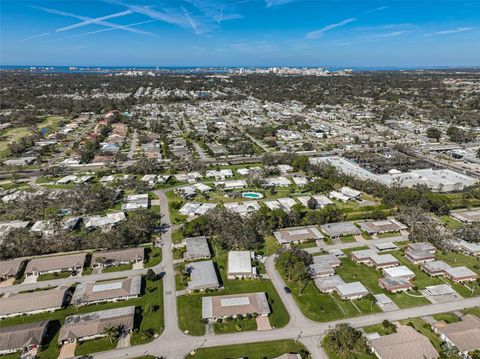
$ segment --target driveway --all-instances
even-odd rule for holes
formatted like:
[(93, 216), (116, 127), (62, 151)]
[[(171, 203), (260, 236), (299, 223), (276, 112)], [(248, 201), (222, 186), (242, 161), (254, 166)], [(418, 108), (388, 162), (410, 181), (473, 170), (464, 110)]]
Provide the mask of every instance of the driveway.
[(76, 342), (71, 342), (73, 343), (67, 343), (65, 344), (61, 347), (59, 355), (57, 359), (65, 359), (74, 357), (75, 355)]

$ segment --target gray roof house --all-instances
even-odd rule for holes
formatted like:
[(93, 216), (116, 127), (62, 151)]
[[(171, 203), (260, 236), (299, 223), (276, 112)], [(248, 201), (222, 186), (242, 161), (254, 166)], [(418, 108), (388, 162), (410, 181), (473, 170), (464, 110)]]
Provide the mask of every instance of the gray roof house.
[(35, 347), (42, 346), (45, 340), (48, 327), (50, 322), (46, 320), (36, 322), (11, 326), (4, 326), (0, 327), (0, 355), (11, 353), (21, 350), (28, 349)]
[(89, 304), (105, 302), (111, 302), (133, 298), (140, 296), (142, 280), (141, 276), (136, 276), (123, 279), (118, 279), (105, 282), (87, 282), (78, 284), (72, 298), (72, 303), (77, 306), (89, 305)]
[(0, 261), (0, 279), (7, 279), (16, 275), (20, 269), (20, 267), (24, 259), (18, 258), (17, 259), (13, 259), (4, 261)]
[(266, 295), (263, 291), (257, 293), (237, 294), (231, 295), (202, 297), (202, 319), (213, 319), (239, 315), (254, 314), (265, 316), (270, 314), (270, 309)]
[(220, 288), (220, 286), (217, 275), (214, 265), (212, 261), (202, 261), (200, 262), (194, 262), (189, 264), (186, 268), (190, 276), (190, 280), (188, 283), (188, 288), (190, 291), (197, 290), (212, 289), (216, 289)]
[(351, 222), (335, 222), (333, 223), (328, 223), (321, 226), (322, 231), (326, 234), (331, 238), (338, 238), (343, 236), (354, 235), (358, 235), (362, 232)]
[(128, 332), (132, 330), (134, 326), (135, 306), (130, 306), (128, 307), (124, 307), (77, 315), (72, 315), (67, 317), (64, 324), (61, 328), (59, 333), (58, 342), (62, 344), (67, 342), (82, 341), (105, 336), (104, 332), (105, 328), (123, 326), (126, 332)]
[(53, 311), (61, 308), (66, 300), (66, 294), (69, 287), (67, 286), (60, 286), (53, 289), (21, 293), (8, 293), (0, 298), (0, 319), (27, 314), (33, 314), (50, 311)]
[(144, 260), (145, 256), (145, 247), (134, 247), (132, 248), (123, 249), (117, 250), (107, 251), (93, 252), (91, 261), (93, 267), (105, 267), (123, 264), (140, 262)]
[(85, 262), (86, 254), (80, 253), (76, 254), (57, 256), (53, 256), (34, 258), (28, 262), (25, 271), (26, 275), (38, 275), (46, 273), (54, 272), (67, 271), (78, 271), (82, 269)]
[(207, 259), (211, 257), (210, 249), (209, 248), (208, 243), (205, 236), (201, 236), (197, 237), (191, 237), (184, 240), (186, 248), (186, 252), (184, 254), (184, 259), (186, 260)]

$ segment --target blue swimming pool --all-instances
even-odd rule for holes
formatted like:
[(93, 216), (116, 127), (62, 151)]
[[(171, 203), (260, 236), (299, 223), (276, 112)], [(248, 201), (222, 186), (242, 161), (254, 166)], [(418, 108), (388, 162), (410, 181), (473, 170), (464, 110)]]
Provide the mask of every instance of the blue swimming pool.
[(263, 194), (256, 192), (244, 192), (243, 194), (242, 192), (242, 197), (247, 198), (258, 199), (263, 198)]

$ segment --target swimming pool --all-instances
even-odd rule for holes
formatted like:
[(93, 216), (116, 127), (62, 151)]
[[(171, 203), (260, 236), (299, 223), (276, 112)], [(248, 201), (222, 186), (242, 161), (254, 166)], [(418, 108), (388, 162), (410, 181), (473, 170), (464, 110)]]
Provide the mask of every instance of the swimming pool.
[(242, 192), (242, 197), (247, 198), (258, 199), (263, 198), (263, 194), (256, 192), (244, 192), (243, 194)]

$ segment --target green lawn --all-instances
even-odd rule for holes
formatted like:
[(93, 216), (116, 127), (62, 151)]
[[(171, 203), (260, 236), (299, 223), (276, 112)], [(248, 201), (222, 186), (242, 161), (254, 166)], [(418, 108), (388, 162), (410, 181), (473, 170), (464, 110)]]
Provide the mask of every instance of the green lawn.
[[(152, 329), (158, 333), (162, 333), (164, 325), (163, 302), (163, 288), (161, 279), (153, 282), (147, 280), (145, 293), (142, 297), (128, 300), (109, 303), (105, 303), (77, 308), (70, 306), (64, 309), (46, 313), (41, 313), (28, 316), (23, 316), (4, 319), (0, 322), (2, 327), (28, 323), (44, 320), (58, 320), (62, 325), (66, 316), (71, 315), (87, 313), (104, 310), (129, 306), (141, 307), (141, 317), (140, 330)], [(57, 344), (58, 336), (58, 330), (48, 346), (39, 353), (39, 358), (44, 359), (57, 358), (59, 351)], [(140, 343), (142, 341), (136, 341), (135, 334), (132, 337), (132, 344)], [(151, 310), (152, 307), (159, 307), (155, 312)], [(144, 314), (148, 309), (148, 315)]]
[(257, 329), (256, 318), (243, 318), (241, 319), (231, 319), (223, 320), (222, 323), (215, 323), (214, 325), (215, 333), (219, 334), (232, 333), (236, 332), (256, 330)]
[(462, 227), (462, 223), (457, 220), (456, 220), (448, 215), (442, 215), (444, 216), (440, 216), (439, 218), (442, 224), (444, 224), (447, 228), (452, 230), (457, 229)]
[(437, 314), (433, 315), (434, 319), (435, 319), (438, 321), (442, 321), (442, 320), (448, 323), (452, 323), (460, 321), (460, 318), (454, 314), (452, 313), (439, 313), (441, 314)]
[(386, 238), (397, 237), (401, 235), (401, 234), (398, 230), (397, 232), (393, 232), (383, 233), (377, 235), (378, 238)]
[(4, 130), (0, 132), (0, 134), (2, 137), (2, 141), (0, 141), (0, 158), (2, 158), (9, 155), (10, 152), (8, 148), (8, 144), (19, 141), (20, 139), (29, 135), (33, 132), (27, 127), (12, 127)]
[(107, 273), (123, 271), (130, 270), (133, 268), (133, 265), (130, 263), (126, 264), (124, 264), (118, 265), (110, 266), (103, 268), (102, 273)]
[(349, 243), (356, 242), (356, 240), (353, 235), (349, 235), (347, 236), (342, 236), (340, 239), (341, 242), (344, 243)]
[(224, 346), (209, 348), (204, 348), (200, 349), (193, 355), (188, 355), (185, 359), (218, 359), (237, 358), (260, 359), (268, 358), (269, 359), (275, 358), (286, 353), (299, 353), (306, 350), (302, 344), (297, 342), (297, 343), (292, 340), (283, 340), (281, 341), (263, 342), (259, 343), (243, 344), (228, 346)]
[(110, 350), (115, 348), (118, 342), (114, 341), (110, 342), (109, 338), (100, 338), (98, 339), (90, 340), (79, 343), (75, 349), (75, 355), (78, 356), (94, 353), (102, 351)]
[(472, 307), (474, 308), (469, 308), (462, 311), (465, 314), (473, 314), (479, 317), (480, 319), (480, 307)]
[(38, 276), (37, 281), (45, 281), (59, 279), (66, 278), (71, 276), (71, 272), (58, 272), (56, 273), (49, 273)]
[(264, 247), (259, 251), (264, 253), (262, 254), (265, 256), (269, 256), (275, 254), (281, 247), (281, 246), (278, 242), (273, 235), (269, 235), (264, 237)]
[(367, 334), (369, 333), (373, 333), (377, 332), (378, 333), (382, 336), (391, 334), (395, 332), (394, 328), (390, 327), (386, 327), (381, 323), (379, 324), (377, 324), (365, 327), (363, 329)]
[(161, 262), (162, 258), (162, 255), (161, 248), (149, 246), (150, 247), (146, 247), (146, 261), (144, 264), (144, 268), (149, 268), (157, 265)]

